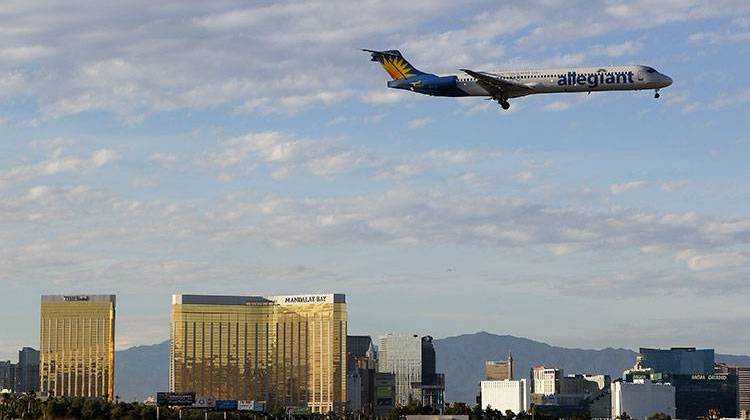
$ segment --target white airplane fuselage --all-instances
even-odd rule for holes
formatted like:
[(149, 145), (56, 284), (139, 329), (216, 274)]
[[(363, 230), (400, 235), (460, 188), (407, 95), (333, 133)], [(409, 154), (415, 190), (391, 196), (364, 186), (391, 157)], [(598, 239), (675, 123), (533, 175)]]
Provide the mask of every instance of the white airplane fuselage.
[[(637, 65), (624, 65), (625, 66), (589, 67), (566, 69), (549, 69), (510, 71), (500, 71), (495, 73), (483, 72), (483, 74), (527, 86), (533, 90), (528, 92), (509, 93), (508, 98), (518, 97), (533, 94), (553, 93), (640, 90), (660, 89), (668, 86), (672, 83), (672, 79), (647, 66)], [(464, 72), (460, 72), (456, 76), (456, 87), (468, 96), (492, 96), (487, 90), (478, 83), (476, 78)]]

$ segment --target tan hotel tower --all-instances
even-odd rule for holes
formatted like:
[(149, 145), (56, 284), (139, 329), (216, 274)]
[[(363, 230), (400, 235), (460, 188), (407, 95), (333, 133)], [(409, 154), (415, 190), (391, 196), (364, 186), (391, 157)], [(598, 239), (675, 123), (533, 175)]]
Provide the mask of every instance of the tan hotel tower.
[(43, 395), (58, 396), (103, 397), (111, 400), (114, 396), (114, 351), (115, 295), (44, 295), (41, 300), (40, 345), (40, 387)]
[(344, 408), (346, 401), (346, 350), (347, 318), (345, 294), (317, 294), (286, 296), (241, 296), (173, 295), (171, 321), (170, 390), (176, 392), (194, 392), (198, 395), (220, 399), (253, 400), (266, 401), (271, 406), (307, 406), (314, 412), (326, 413)]

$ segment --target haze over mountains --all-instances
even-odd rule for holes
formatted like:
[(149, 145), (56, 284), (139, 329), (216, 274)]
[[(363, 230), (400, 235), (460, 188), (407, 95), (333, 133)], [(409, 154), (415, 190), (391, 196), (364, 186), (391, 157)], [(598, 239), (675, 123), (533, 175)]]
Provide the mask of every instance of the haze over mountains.
[[(485, 360), (504, 360), (509, 352), (513, 354), (516, 378), (528, 377), (531, 366), (541, 365), (562, 368), (566, 374), (581, 373), (606, 373), (615, 378), (621, 376), (623, 370), (633, 366), (637, 352), (631, 350), (608, 348), (600, 350), (573, 349), (554, 346), (533, 340), (506, 335), (498, 335), (484, 332), (463, 335), (433, 340), (436, 350), (438, 371), (446, 374), (446, 401), (464, 401), (474, 404), (478, 382), (482, 379)], [(116, 352), (116, 393), (124, 400), (142, 400), (158, 391), (168, 389), (169, 341), (153, 345), (140, 346)], [(750, 367), (750, 356), (717, 355), (717, 361)]]

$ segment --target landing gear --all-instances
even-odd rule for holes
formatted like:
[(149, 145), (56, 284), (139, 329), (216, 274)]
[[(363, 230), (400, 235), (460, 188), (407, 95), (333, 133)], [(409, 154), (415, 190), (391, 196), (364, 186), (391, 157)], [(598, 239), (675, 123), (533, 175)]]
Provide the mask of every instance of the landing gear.
[(503, 110), (508, 110), (510, 107), (510, 105), (507, 99), (508, 98), (500, 97), (493, 97), (492, 99), (496, 100), (499, 103)]
[(660, 98), (659, 88), (655, 90), (654, 98), (656, 99)]

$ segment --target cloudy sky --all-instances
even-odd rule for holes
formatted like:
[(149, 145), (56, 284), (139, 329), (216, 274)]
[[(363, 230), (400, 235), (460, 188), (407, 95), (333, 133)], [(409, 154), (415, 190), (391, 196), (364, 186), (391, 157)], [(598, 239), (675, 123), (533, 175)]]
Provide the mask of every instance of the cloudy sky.
[[(171, 293), (272, 294), (330, 291), (347, 294), (350, 332), (377, 335), (387, 331), (409, 331), (441, 337), (481, 330), (525, 336), (561, 345), (593, 348), (686, 345), (714, 347), (721, 352), (750, 354), (750, 238), (749, 127), (750, 2), (743, 0), (594, 1), (548, 0), (516, 2), (477, 1), (253, 2), (237, 1), (30, 2), (21, 0), (0, 2), (0, 305), (0, 358), (13, 358), (18, 347), (38, 344), (39, 295), (46, 293), (117, 293), (117, 348), (166, 340)], [(432, 98), (386, 89), (387, 74), (357, 48), (398, 48), (420, 70), (448, 74), (461, 67), (483, 70), (632, 63), (652, 65), (676, 80), (657, 101), (651, 92), (537, 96), (515, 100), (509, 113), (480, 98)]]

